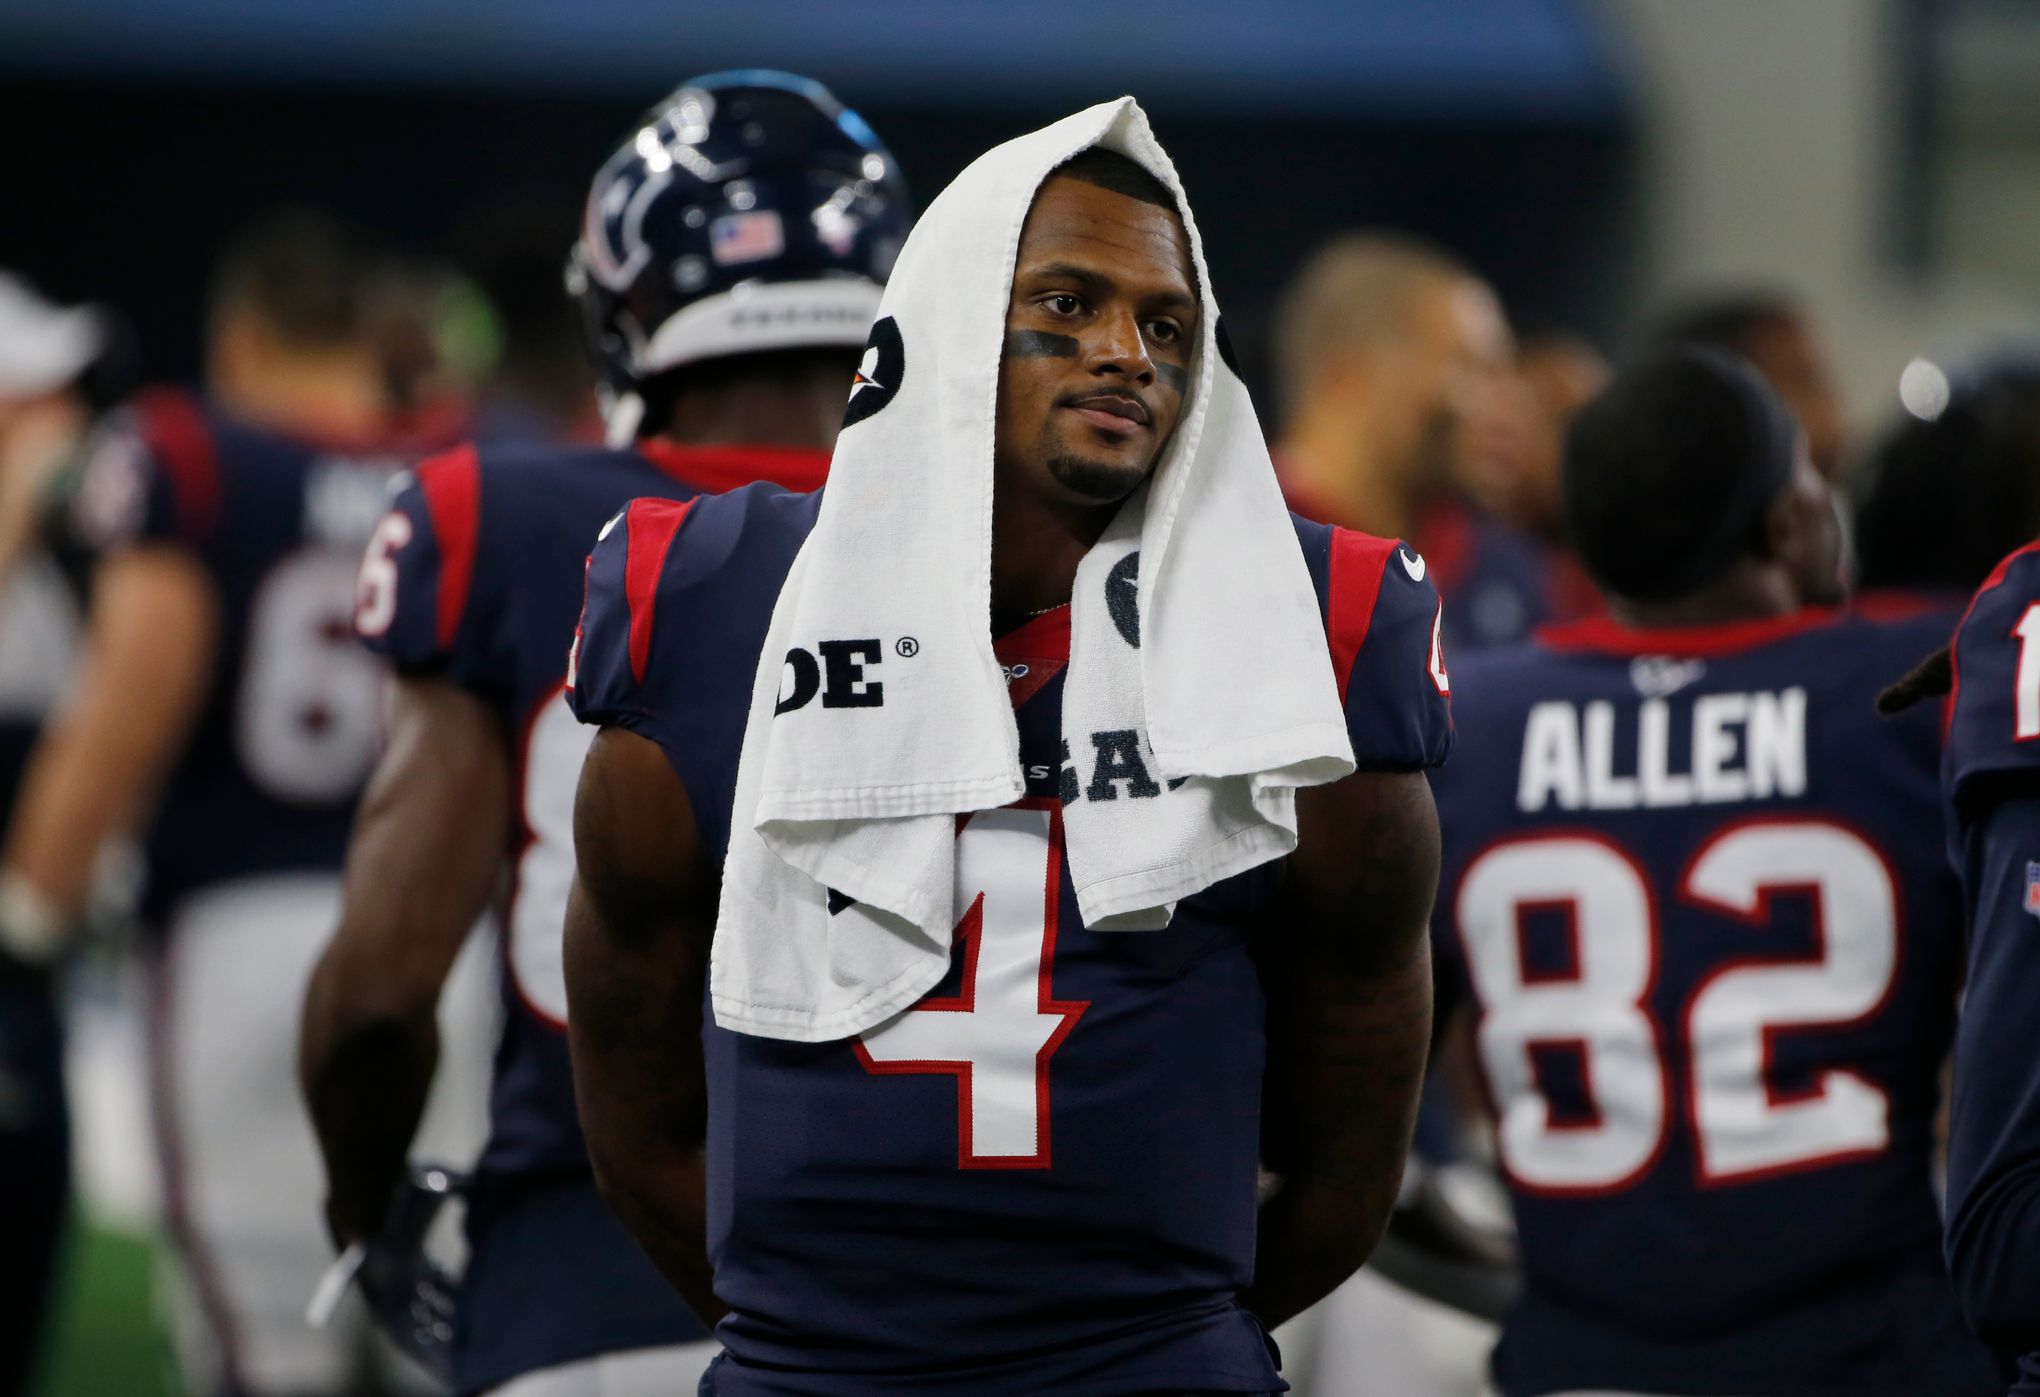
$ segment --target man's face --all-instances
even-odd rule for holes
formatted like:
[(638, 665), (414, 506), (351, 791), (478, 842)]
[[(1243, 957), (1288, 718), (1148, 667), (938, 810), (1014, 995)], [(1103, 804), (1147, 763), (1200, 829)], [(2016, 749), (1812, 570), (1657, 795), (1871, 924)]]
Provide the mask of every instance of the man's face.
[(1802, 432), (1798, 446), (1793, 477), (1773, 510), (1772, 531), (1778, 557), (1790, 574), (1802, 605), (1834, 606), (1846, 600), (1846, 583), (1843, 573), (1843, 532), (1832, 489), (1813, 463)]
[(1506, 471), (1501, 440), (1513, 344), (1507, 322), (1491, 290), (1472, 278), (1440, 279), (1412, 293), (1405, 341), (1384, 357), (1386, 430), (1390, 440), (1402, 446), (1402, 469), (1410, 483), (1427, 488), (1458, 487), (1485, 501), (1495, 490), (1494, 474)]
[(1561, 467), (1565, 435), (1575, 415), (1604, 388), (1611, 374), (1607, 361), (1585, 343), (1568, 338), (1551, 337), (1523, 346), (1516, 360), (1515, 388), (1524, 431), (1520, 473), (1512, 492), (1512, 516), (1544, 532), (1558, 529)]
[(1041, 494), (1061, 503), (1098, 505), (1123, 499), (1149, 475), (1181, 416), (1200, 317), (1187, 236), (1175, 212), (1071, 178), (1053, 176), (1041, 188), (1022, 229), (1008, 311), (998, 391), (996, 453), (1000, 489)]
[(1830, 482), (1838, 477), (1847, 444), (1847, 423), (1839, 394), (1811, 325), (1797, 316), (1781, 316), (1765, 321), (1751, 331), (1743, 347), (1746, 356), (1778, 394), (1806, 432), (1814, 467)]

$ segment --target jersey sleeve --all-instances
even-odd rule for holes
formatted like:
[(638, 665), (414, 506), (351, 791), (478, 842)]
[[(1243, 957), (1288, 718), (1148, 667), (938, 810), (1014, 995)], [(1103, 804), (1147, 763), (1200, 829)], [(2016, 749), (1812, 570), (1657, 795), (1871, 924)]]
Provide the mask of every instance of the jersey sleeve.
[(1961, 805), (1985, 786), (2040, 789), (2040, 543), (2006, 557), (1978, 591), (1954, 638), (1955, 687), (1948, 706), (1944, 770), (1950, 794)]
[(2033, 1026), (2040, 1021), (2040, 792), (1999, 801), (1968, 830), (1962, 854), (1971, 920), (1969, 977), (1957, 1038), (1950, 1120), (1946, 1246), (1951, 1275), (1969, 1324), (1989, 1343), (2020, 1352), (2040, 1349), (2040, 1182), (2040, 1055), (2033, 1052)]
[(1336, 681), (1357, 763), (1362, 770), (1415, 770), (1442, 765), (1452, 745), (1450, 685), (1441, 650), (1441, 599), (1427, 577), (1424, 561), (1405, 545), (1340, 528), (1314, 528), (1299, 532), (1321, 603)]
[(569, 667), (569, 703), (582, 722), (629, 729), (658, 744), (688, 791), (707, 848), (723, 848), (754, 680), (777, 596), (820, 502), (818, 495), (792, 495), (755, 485), (720, 495), (636, 499), (604, 526), (587, 563), (583, 613)]
[(64, 517), (63, 542), (91, 556), (137, 542), (171, 542), (202, 550), (216, 535), (224, 502), (220, 458), (212, 427), (200, 403), (187, 395), (169, 390), (150, 390), (116, 412), (95, 430), (81, 457)]
[(605, 524), (588, 559), (583, 609), (568, 670), (568, 700), (582, 723), (623, 727), (658, 742), (693, 793), (707, 780), (694, 764), (702, 745), (691, 732), (702, 686), (689, 683), (684, 657), (693, 648), (689, 634), (704, 562), (684, 528), (701, 501), (639, 498)]
[(356, 592), (355, 629), (365, 646), (390, 660), (401, 674), (445, 676), (468, 688), (492, 692), (508, 681), (497, 674), (487, 608), (477, 600), (476, 573), (483, 548), (481, 500), (483, 476), (475, 447), (465, 446), (426, 461), (394, 481), (391, 506), (373, 532), (363, 559)]

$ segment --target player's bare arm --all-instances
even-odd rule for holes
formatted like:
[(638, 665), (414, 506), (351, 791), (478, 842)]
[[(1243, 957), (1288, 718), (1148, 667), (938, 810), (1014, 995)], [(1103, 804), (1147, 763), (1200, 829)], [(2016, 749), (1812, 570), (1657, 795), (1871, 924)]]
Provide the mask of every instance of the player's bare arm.
[(327, 1169), (329, 1228), (342, 1245), (380, 1229), (423, 1113), (439, 1055), (436, 1004), (463, 941), (495, 891), (505, 829), (511, 817), (511, 778), (507, 736), (485, 703), (445, 679), (406, 679), (397, 681), (388, 743), (357, 817), (347, 858), (341, 923), (314, 971), (306, 996), (299, 1048), (300, 1079)]
[(565, 967), (575, 1091), (597, 1184), (606, 1202), (689, 1305), (712, 1325), (721, 1316), (706, 1251), (705, 1170), (700, 1148), (705, 1126), (706, 1094), (701, 1044), (701, 1006), (715, 911), (717, 874), (704, 856), (690, 801), (678, 776), (655, 743), (624, 730), (605, 727), (595, 739), (582, 774), (575, 809), (577, 875), (566, 918)]
[(105, 558), (94, 570), (92, 607), (82, 671), (70, 700), (46, 729), (31, 764), (7, 843), (4, 865), (8, 885), (37, 900), (56, 924), (74, 920), (87, 905), (97, 859), (104, 844), (135, 826), (184, 743), (205, 697), (212, 669), (218, 623), (214, 590), (200, 564), (180, 548), (150, 544), (123, 549)]
[(1431, 1034), (1432, 992), (1428, 926), (1439, 868), (1439, 829), (1429, 787), (1422, 773), (1360, 773), (1332, 785), (1298, 791), (1298, 846), (1288, 863), (1283, 899), (1266, 933), (1271, 939), (1267, 1105), (1270, 1164), (1284, 1182), (1262, 1211), (1254, 1281), (1241, 1303), (1272, 1327), (1325, 1296), (1363, 1264), (1385, 1229), (1408, 1153)]

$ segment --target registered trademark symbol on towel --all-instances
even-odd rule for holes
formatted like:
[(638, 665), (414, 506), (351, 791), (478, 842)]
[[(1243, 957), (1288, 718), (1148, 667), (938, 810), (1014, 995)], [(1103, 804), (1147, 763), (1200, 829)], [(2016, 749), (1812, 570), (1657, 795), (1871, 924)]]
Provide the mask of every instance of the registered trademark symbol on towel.
[(920, 647), (918, 641), (913, 636), (903, 636), (897, 641), (895, 646), (897, 654), (904, 658), (911, 658), (917, 655)]

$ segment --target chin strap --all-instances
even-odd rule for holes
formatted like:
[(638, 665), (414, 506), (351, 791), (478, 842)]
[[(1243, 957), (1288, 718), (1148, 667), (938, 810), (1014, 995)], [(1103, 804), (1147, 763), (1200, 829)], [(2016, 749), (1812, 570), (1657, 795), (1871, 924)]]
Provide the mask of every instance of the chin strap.
[(598, 400), (605, 427), (605, 444), (613, 449), (629, 448), (636, 439), (645, 414), (645, 405), (641, 395), (635, 392), (615, 393), (605, 388), (598, 390)]

